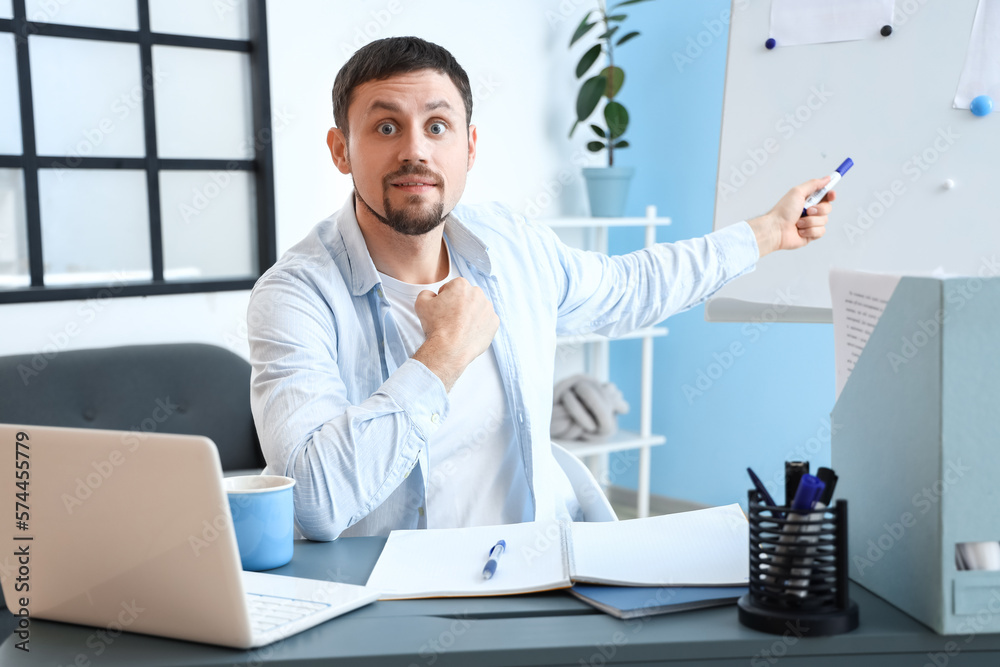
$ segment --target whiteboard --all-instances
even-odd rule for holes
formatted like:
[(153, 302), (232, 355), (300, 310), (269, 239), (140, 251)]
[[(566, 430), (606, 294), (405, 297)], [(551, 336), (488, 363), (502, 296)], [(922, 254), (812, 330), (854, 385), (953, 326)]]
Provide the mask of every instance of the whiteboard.
[(809, 178), (826, 176), (849, 156), (856, 164), (836, 188), (837, 198), (824, 238), (800, 250), (776, 252), (760, 260), (755, 271), (726, 285), (705, 308), (707, 321), (745, 321), (762, 317), (778, 321), (830, 321), (829, 268), (835, 267), (898, 273), (924, 273), (937, 269), (956, 274), (995, 275), (1000, 273), (1000, 110), (982, 118), (952, 107), (979, 0), (897, 0), (892, 35), (856, 41), (766, 49), (770, 20), (769, 0), (734, 0), (731, 16), (714, 221), (715, 229), (765, 213), (793, 186)]

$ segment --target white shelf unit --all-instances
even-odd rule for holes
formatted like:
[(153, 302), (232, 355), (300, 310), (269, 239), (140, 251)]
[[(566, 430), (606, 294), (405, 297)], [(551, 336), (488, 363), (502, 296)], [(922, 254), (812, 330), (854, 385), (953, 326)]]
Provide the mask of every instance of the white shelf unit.
[[(558, 338), (557, 343), (563, 347), (579, 346), (585, 356), (587, 372), (603, 381), (609, 380), (609, 345), (612, 340), (642, 339), (639, 416), (640, 432), (620, 430), (609, 438), (600, 441), (560, 440), (556, 442), (587, 463), (600, 481), (604, 476), (608, 453), (639, 449), (639, 474), (637, 498), (637, 513), (639, 517), (649, 516), (651, 447), (666, 444), (665, 436), (651, 433), (653, 338), (668, 335), (668, 329), (664, 327), (647, 327), (614, 339), (594, 334)], [(644, 248), (656, 244), (656, 228), (672, 224), (670, 218), (657, 217), (656, 206), (647, 206), (646, 217), (606, 218), (589, 217), (557, 218), (542, 221), (556, 230), (575, 228), (586, 230), (588, 238), (581, 244), (584, 248), (607, 253), (607, 229), (613, 227), (645, 227)]]

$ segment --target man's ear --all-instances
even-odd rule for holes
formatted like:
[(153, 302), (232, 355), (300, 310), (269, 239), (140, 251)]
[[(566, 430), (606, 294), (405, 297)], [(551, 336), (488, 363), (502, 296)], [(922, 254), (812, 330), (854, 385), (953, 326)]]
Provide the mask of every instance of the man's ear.
[(351, 170), (347, 147), (347, 139), (344, 134), (339, 128), (334, 127), (329, 129), (327, 137), (327, 144), (329, 148), (333, 162), (340, 172), (344, 174), (350, 174)]
[(470, 124), (468, 133), (469, 137), (468, 169), (469, 171), (473, 166), (475, 161), (476, 155), (477, 129), (475, 125)]

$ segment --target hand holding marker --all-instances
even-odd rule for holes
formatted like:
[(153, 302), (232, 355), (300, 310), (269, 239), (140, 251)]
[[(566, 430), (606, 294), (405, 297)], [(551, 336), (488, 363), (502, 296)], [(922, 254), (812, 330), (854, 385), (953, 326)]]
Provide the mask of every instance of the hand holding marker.
[(830, 176), (830, 180), (828, 184), (815, 192), (806, 199), (802, 214), (802, 218), (808, 215), (807, 211), (811, 207), (819, 203), (826, 195), (841, 179), (854, 164), (852, 158), (847, 158)]

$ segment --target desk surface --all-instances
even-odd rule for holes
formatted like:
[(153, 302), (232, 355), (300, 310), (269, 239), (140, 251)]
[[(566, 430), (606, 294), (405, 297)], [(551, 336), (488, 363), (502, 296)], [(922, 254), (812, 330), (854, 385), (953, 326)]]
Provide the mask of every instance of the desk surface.
[[(1000, 665), (1000, 635), (941, 637), (859, 586), (852, 585), (851, 596), (860, 606), (861, 624), (857, 631), (834, 637), (801, 639), (790, 632), (784, 637), (756, 632), (738, 624), (736, 606), (693, 611), (625, 621), (600, 613), (563, 592), (491, 598), (463, 598), (377, 602), (270, 646), (244, 651), (128, 633), (114, 636), (93, 628), (38, 620), (31, 621), (29, 654), (15, 649), (13, 635), (0, 644), (0, 665), (128, 666), (179, 665), (187, 666), (278, 665), (426, 666), (473, 665), (684, 665), (696, 660), (699, 667), (828, 666), (876, 664), (880, 667)], [(273, 573), (364, 584), (385, 542), (384, 538), (344, 538), (330, 543), (296, 542), (294, 560)]]

